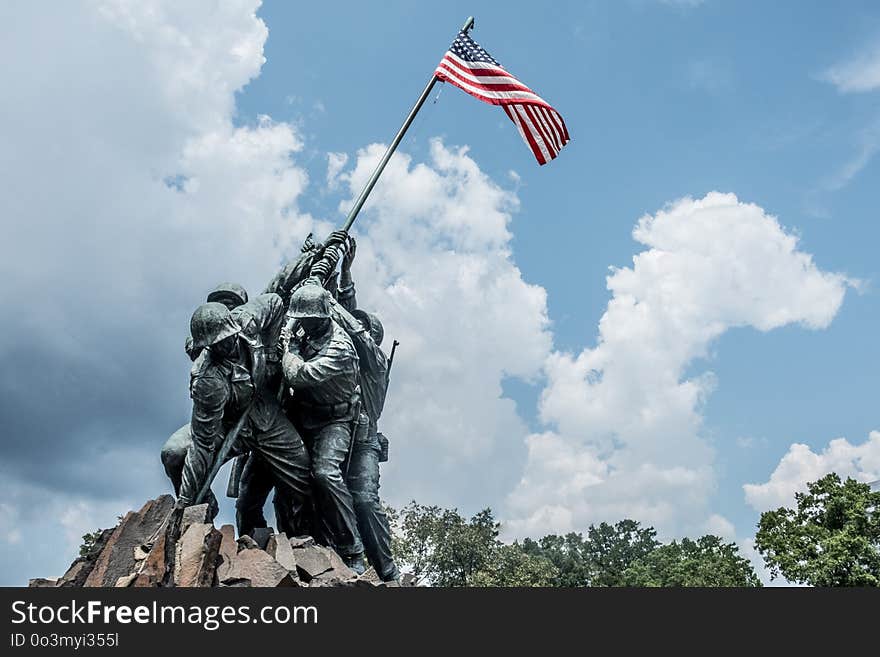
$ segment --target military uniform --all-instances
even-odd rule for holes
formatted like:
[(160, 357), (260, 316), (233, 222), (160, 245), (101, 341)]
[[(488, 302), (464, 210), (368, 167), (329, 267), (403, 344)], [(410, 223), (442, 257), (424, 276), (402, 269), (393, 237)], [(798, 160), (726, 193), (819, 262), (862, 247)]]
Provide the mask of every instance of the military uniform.
[[(358, 530), (352, 497), (344, 481), (342, 466), (349, 452), (352, 424), (358, 418), (360, 403), (358, 384), (359, 380), (358, 357), (351, 340), (345, 331), (329, 318), (329, 309), (325, 309), (327, 328), (319, 335), (310, 337), (304, 334), (293, 335), (283, 361), (285, 383), (292, 389), (291, 414), (310, 452), (317, 505), (337, 553), (348, 559), (359, 557), (363, 552), (363, 545)], [(326, 304), (331, 296), (325, 291), (316, 294), (317, 285), (306, 284), (301, 290), (307, 295), (324, 295)], [(295, 294), (291, 304), (291, 312), (296, 316), (297, 300)]]
[(391, 534), (388, 520), (379, 497), (379, 466), (382, 450), (380, 445), (377, 424), (385, 404), (388, 376), (388, 360), (370, 332), (349, 311), (357, 311), (353, 283), (348, 290), (340, 288), (339, 303), (331, 303), (331, 316), (350, 336), (359, 358), (360, 386), (367, 426), (366, 430), (356, 434), (351, 452), (346, 481), (353, 498), (358, 526), (368, 559), (382, 579), (387, 581), (396, 579), (400, 576), (391, 554)]
[[(192, 428), (188, 422), (170, 436), (162, 447), (161, 455), (162, 463), (174, 489), (174, 494), (179, 496), (183, 475), (183, 465), (186, 460), (186, 454), (192, 446)], [(254, 503), (255, 491), (262, 490), (264, 483), (262, 479), (271, 482), (268, 466), (262, 466), (260, 472), (266, 474), (262, 478), (250, 476), (240, 485), (241, 497), (249, 508), (245, 514), (238, 513), (239, 517), (248, 519), (245, 527), (239, 522), (239, 532), (250, 534), (253, 527), (266, 527), (266, 520), (263, 516), (263, 503)], [(237, 283), (219, 283), (208, 295), (206, 301), (221, 303), (231, 310), (248, 302), (247, 290)], [(184, 347), (187, 355), (193, 362), (200, 356), (204, 348), (196, 347), (192, 335), (187, 335)], [(219, 508), (213, 491), (208, 491), (208, 500), (212, 508)], [(247, 458), (247, 453), (240, 458)]]
[[(180, 505), (192, 504), (206, 478), (212, 464), (214, 454), (230, 429), (249, 408), (249, 415), (238, 438), (237, 451), (250, 450), (266, 463), (276, 485), (285, 492), (286, 501), (291, 505), (290, 515), (298, 523), (305, 523), (304, 514), (310, 493), (310, 460), (300, 436), (281, 410), (277, 395), (281, 379), (277, 347), (284, 312), (281, 298), (274, 294), (264, 294), (230, 312), (224, 328), (223, 338), (235, 335), (235, 350), (228, 358), (217, 360), (208, 348), (198, 357), (192, 368), (190, 389), (193, 402), (191, 429), (193, 444), (186, 457), (179, 496)], [(198, 311), (213, 304), (204, 304)], [(239, 525), (248, 524), (245, 518)]]

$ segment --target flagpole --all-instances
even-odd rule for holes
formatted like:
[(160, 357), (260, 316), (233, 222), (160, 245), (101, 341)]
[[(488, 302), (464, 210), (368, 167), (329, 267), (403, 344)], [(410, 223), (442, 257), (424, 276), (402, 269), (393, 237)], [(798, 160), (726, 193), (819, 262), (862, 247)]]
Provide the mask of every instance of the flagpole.
[[(388, 162), (430, 93), (437, 80), (436, 74), (429, 81), (380, 161), (352, 207), (341, 230), (348, 232)], [(470, 15), (460, 30), (466, 33), (474, 27), (474, 18)]]

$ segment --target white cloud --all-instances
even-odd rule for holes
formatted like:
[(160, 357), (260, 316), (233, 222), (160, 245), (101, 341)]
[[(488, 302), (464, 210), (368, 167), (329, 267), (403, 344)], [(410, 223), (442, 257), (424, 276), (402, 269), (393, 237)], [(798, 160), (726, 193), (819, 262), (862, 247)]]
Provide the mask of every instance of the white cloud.
[(757, 511), (761, 512), (793, 504), (795, 492), (807, 492), (806, 483), (817, 480), (828, 473), (835, 472), (842, 478), (850, 477), (865, 483), (880, 479), (880, 431), (872, 431), (863, 444), (851, 444), (844, 438), (833, 439), (820, 453), (813, 452), (808, 445), (797, 443), (792, 444), (775, 469), (767, 482), (760, 484), (747, 484), (743, 486), (746, 501)]
[[(254, 125), (235, 126), (235, 94), (261, 71), (267, 27), (255, 14), (259, 1), (147, 2), (108, 1), (59, 4), (48, 21), (44, 10), (28, 3), (2, 4), (0, 21), (11, 26), (0, 43), (6, 95), (17, 100), (4, 106), (0, 167), (4, 236), (0, 243), (0, 277), (15, 284), (3, 286), (2, 303), (16, 309), (16, 319), (0, 327), (0, 354), (9, 365), (0, 375), (5, 433), (2, 475), (5, 490), (25, 489), (0, 515), (3, 536), (30, 546), (45, 543), (42, 566), (61, 567), (70, 561), (77, 534), (102, 521), (92, 508), (111, 518), (168, 489), (157, 456), (163, 441), (187, 417), (187, 360), (182, 350), (190, 313), (212, 287), (222, 280), (239, 280), (252, 292), (260, 290), (315, 222), (295, 206), (308, 177), (290, 158), (303, 147), (295, 128), (262, 116)], [(2, 580), (54, 573), (30, 570), (34, 556), (4, 549)], [(66, 548), (57, 544), (65, 534), (70, 542)]]
[(734, 541), (736, 536), (735, 528), (732, 522), (720, 514), (712, 514), (705, 523), (704, 530), (705, 533), (717, 536), (727, 541)]
[[(309, 177), (292, 159), (304, 145), (294, 127), (264, 117), (251, 126), (234, 125), (235, 93), (260, 73), (267, 29), (255, 14), (257, 0), (241, 0), (217, 6), (210, 2), (58, 4), (53, 22), (28, 4), (2, 6), (2, 21), (17, 26), (0, 45), (7, 94), (18, 100), (4, 108), (0, 201), (10, 224), (0, 249), (3, 301), (18, 314), (0, 329), (4, 358), (26, 352), (30, 369), (50, 364), (28, 389), (23, 368), (0, 371), (2, 397), (34, 424), (56, 411), (61, 429), (37, 430), (5, 449), (4, 485), (21, 491), (0, 509), (0, 531), (7, 540), (49, 546), (30, 555), (4, 552), (2, 578), (56, 574), (72, 555), (50, 553), (60, 525), (69, 542), (159, 492), (164, 483), (156, 455), (163, 439), (187, 417), (187, 363), (181, 348), (191, 310), (220, 279), (238, 280), (256, 292), (309, 231), (329, 228), (296, 207)], [(427, 163), (416, 163), (404, 152), (394, 156), (355, 228), (361, 240), (355, 274), (362, 306), (382, 316), (388, 338), (400, 340), (384, 426), (392, 441), (392, 461), (383, 468), (383, 494), (396, 504), (413, 498), (442, 505), (498, 504), (511, 489), (510, 513), (522, 531), (583, 529), (589, 522), (631, 516), (674, 530), (686, 521), (727, 531), (725, 520), (706, 513), (705, 499), (713, 484), (712, 453), (700, 437), (700, 403), (714, 386), (711, 372), (685, 380), (684, 371), (726, 328), (749, 325), (764, 331), (793, 322), (820, 329), (831, 321), (844, 296), (844, 277), (821, 272), (771, 216), (726, 194), (683, 200), (640, 222), (633, 235), (648, 248), (607, 280), (613, 296), (599, 327), (598, 345), (579, 354), (553, 353), (544, 288), (526, 283), (512, 259), (509, 223), (518, 197), (489, 179), (466, 151), (434, 140)], [(537, 381), (549, 377), (539, 408), (547, 430), (532, 436), (501, 387), (505, 376)], [(342, 154), (328, 158), (328, 185), (338, 180), (354, 197), (381, 155), (382, 146), (361, 149), (349, 170)], [(115, 487), (103, 494), (71, 492), (61, 480), (40, 485), (24, 480), (41, 475), (34, 454), (17, 453), (36, 442), (68, 481)]]
[(731, 327), (749, 326), (764, 331), (793, 323), (818, 330), (829, 325), (844, 298), (847, 278), (818, 270), (809, 255), (797, 249), (797, 239), (757, 205), (742, 203), (732, 194), (712, 193), (701, 199), (685, 198), (640, 219), (632, 235), (648, 248), (634, 257), (632, 268), (613, 269), (607, 281), (612, 297), (600, 322), (598, 344), (577, 354), (553, 353), (545, 365), (548, 381), (540, 402), (540, 417), (552, 429), (528, 437), (528, 463), (522, 480), (509, 499), (512, 532), (522, 535), (584, 527), (592, 522), (630, 516), (668, 532), (699, 531), (714, 484), (713, 452), (701, 435), (703, 402), (715, 386), (711, 371), (688, 377), (685, 370), (697, 359), (707, 357), (710, 344)]
[(874, 44), (864, 49), (849, 60), (830, 67), (820, 74), (820, 79), (835, 85), (840, 93), (851, 93), (868, 92), (880, 89), (880, 44)]
[[(526, 429), (511, 400), (502, 397), (501, 383), (505, 376), (533, 378), (538, 375), (551, 347), (544, 289), (525, 283), (511, 258), (509, 220), (518, 203), (515, 195), (493, 183), (467, 154), (467, 148), (451, 148), (436, 139), (431, 142), (429, 162), (415, 164), (405, 152), (394, 155), (354, 227), (359, 239), (355, 273), (360, 306), (378, 312), (385, 325), (387, 339), (400, 339), (387, 408), (381, 424), (392, 440), (392, 458), (383, 471), (383, 493), (393, 504), (415, 499), (470, 508), (500, 501), (517, 479)], [(378, 144), (359, 151), (354, 167), (340, 174), (352, 196), (358, 194), (385, 149)], [(340, 203), (340, 212), (348, 211), (351, 200)]]
[(339, 183), (338, 179), (339, 175), (346, 165), (348, 161), (348, 155), (344, 153), (334, 153), (332, 152), (327, 154), (328, 165), (327, 167), (326, 182), (328, 189), (333, 190), (337, 188)]

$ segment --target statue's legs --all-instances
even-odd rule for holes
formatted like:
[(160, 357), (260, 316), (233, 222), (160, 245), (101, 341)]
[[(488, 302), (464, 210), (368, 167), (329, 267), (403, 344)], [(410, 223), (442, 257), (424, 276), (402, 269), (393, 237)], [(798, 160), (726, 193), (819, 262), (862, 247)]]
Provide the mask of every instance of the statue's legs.
[(373, 426), (354, 438), (346, 481), (352, 496), (359, 531), (363, 541), (367, 557), (383, 581), (395, 580), (399, 578), (399, 572), (393, 560), (391, 549), (391, 534), (388, 520), (379, 497), (379, 461), (381, 451), (375, 427)]
[[(244, 520), (255, 518), (254, 508), (258, 507), (262, 517), (262, 507), (273, 485), (276, 489), (276, 515), (280, 505), (283, 505), (283, 518), (279, 515), (279, 529), (297, 535), (311, 533), (311, 461), (302, 439), (290, 421), (279, 411), (269, 428), (245, 439), (245, 444), (253, 453), (243, 476), (243, 481), (252, 460), (256, 464), (250, 475), (256, 482), (252, 492), (246, 492), (249, 485), (245, 485), (245, 500), (236, 511), (246, 511), (249, 515)], [(264, 519), (262, 526), (266, 526)]]
[(315, 485), (316, 506), (332, 537), (333, 548), (344, 558), (358, 557), (363, 554), (363, 544), (358, 530), (353, 501), (342, 474), (342, 466), (348, 454), (348, 450), (351, 439), (350, 421), (341, 422), (337, 421), (312, 429), (304, 429), (304, 436), (308, 443), (312, 461), (312, 473)]

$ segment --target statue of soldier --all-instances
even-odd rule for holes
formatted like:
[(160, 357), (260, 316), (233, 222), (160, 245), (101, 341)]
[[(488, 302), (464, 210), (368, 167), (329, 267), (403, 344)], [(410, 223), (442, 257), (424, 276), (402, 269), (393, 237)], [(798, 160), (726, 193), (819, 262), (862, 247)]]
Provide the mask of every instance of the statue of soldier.
[(281, 380), (278, 343), (284, 317), (283, 302), (277, 294), (264, 294), (231, 311), (221, 303), (205, 303), (197, 308), (190, 322), (195, 349), (203, 349), (192, 368), (190, 389), (193, 402), (191, 426), (193, 444), (186, 456), (177, 506), (191, 505), (206, 481), (215, 454), (230, 429), (244, 413), (248, 414), (238, 438), (233, 454), (248, 449), (268, 466), (276, 486), (289, 506), (289, 518), (303, 532), (306, 526), (306, 511), (310, 502), (310, 459), (300, 436), (282, 411), (277, 396)]
[[(343, 243), (348, 235), (343, 231), (334, 231), (325, 243), (317, 242), (312, 239), (312, 233), (308, 235), (301, 248), (301, 254), (297, 259), (287, 264), (275, 275), (266, 288), (264, 293), (275, 293), (282, 297), (286, 310), (289, 305), (290, 297), (294, 290), (311, 275), (312, 267), (323, 258), (327, 247)], [(324, 287), (335, 297), (337, 289), (337, 279), (335, 275), (327, 277)]]
[(360, 573), (364, 571), (363, 544), (358, 530), (352, 497), (345, 483), (342, 466), (348, 455), (352, 438), (352, 427), (359, 418), (360, 406), (358, 357), (353, 344), (346, 332), (330, 316), (331, 294), (316, 281), (325, 279), (332, 266), (325, 260), (311, 269), (312, 278), (292, 293), (288, 315), (297, 325), (282, 360), (285, 382), (292, 394), (289, 406), (292, 418), (310, 451), (317, 508), (335, 549), (352, 569)]
[[(236, 523), (239, 535), (252, 534), (255, 527), (266, 527), (267, 523), (262, 511), (268, 494), (274, 486), (268, 466), (259, 458), (249, 458), (249, 453), (238, 455), (236, 465), (240, 460), (243, 473), (239, 473), (240, 484), (236, 502)], [(193, 444), (190, 422), (176, 431), (166, 442), (161, 451), (161, 458), (166, 474), (172, 482), (175, 495), (179, 495), (186, 454)], [(218, 302), (226, 306), (230, 311), (246, 303), (249, 299), (245, 288), (237, 283), (226, 282), (218, 285), (208, 294), (206, 302)], [(196, 360), (204, 348), (195, 348), (192, 335), (186, 337), (185, 350), (192, 361)], [(287, 520), (284, 505), (276, 496), (275, 502), (276, 522), (281, 525)], [(209, 490), (208, 501), (212, 508), (217, 508), (217, 500)], [(286, 527), (280, 530), (285, 531), (290, 528)]]
[(346, 331), (352, 339), (359, 358), (360, 384), (364, 410), (367, 416), (367, 430), (356, 435), (352, 446), (346, 481), (353, 498), (358, 525), (369, 561), (384, 581), (399, 579), (399, 572), (393, 560), (391, 549), (391, 534), (388, 520), (379, 497), (379, 462), (387, 460), (387, 439), (378, 432), (378, 422), (384, 407), (388, 382), (388, 360), (380, 347), (384, 336), (384, 329), (378, 317), (357, 308), (355, 291), (350, 269), (356, 253), (356, 240), (351, 236), (342, 263), (337, 303), (332, 306), (332, 316)]
[[(179, 495), (182, 478), (183, 467), (187, 452), (192, 444), (191, 425), (187, 423), (171, 435), (162, 448), (160, 456), (166, 473), (172, 483), (175, 495)], [(235, 283), (221, 283), (207, 295), (206, 302), (214, 302), (221, 303), (231, 310), (248, 302), (248, 296), (244, 287)], [(195, 349), (192, 336), (188, 335), (185, 342), (185, 351), (192, 361), (196, 360), (203, 349)], [(211, 500), (212, 505), (216, 505), (216, 500)]]
[[(236, 504), (236, 511), (239, 533), (250, 533), (250, 524), (242, 524), (242, 519), (252, 519), (258, 522), (267, 499), (274, 486), (268, 467), (261, 459), (243, 455), (238, 457), (236, 465), (243, 462), (237, 475), (240, 479), (240, 491)], [(290, 298), (294, 290), (310, 276), (312, 266), (322, 258), (327, 246), (342, 243), (347, 235), (344, 231), (335, 231), (325, 244), (312, 239), (312, 234), (308, 235), (302, 246), (299, 257), (283, 266), (266, 287), (265, 292), (278, 294), (283, 299), (285, 310), (289, 307)], [(273, 500), (278, 530), (290, 534), (294, 531), (285, 515), (286, 506), (277, 490)], [(335, 275), (328, 278), (324, 286), (333, 296), (336, 292), (337, 280)], [(253, 526), (266, 527), (264, 519), (262, 523)]]

